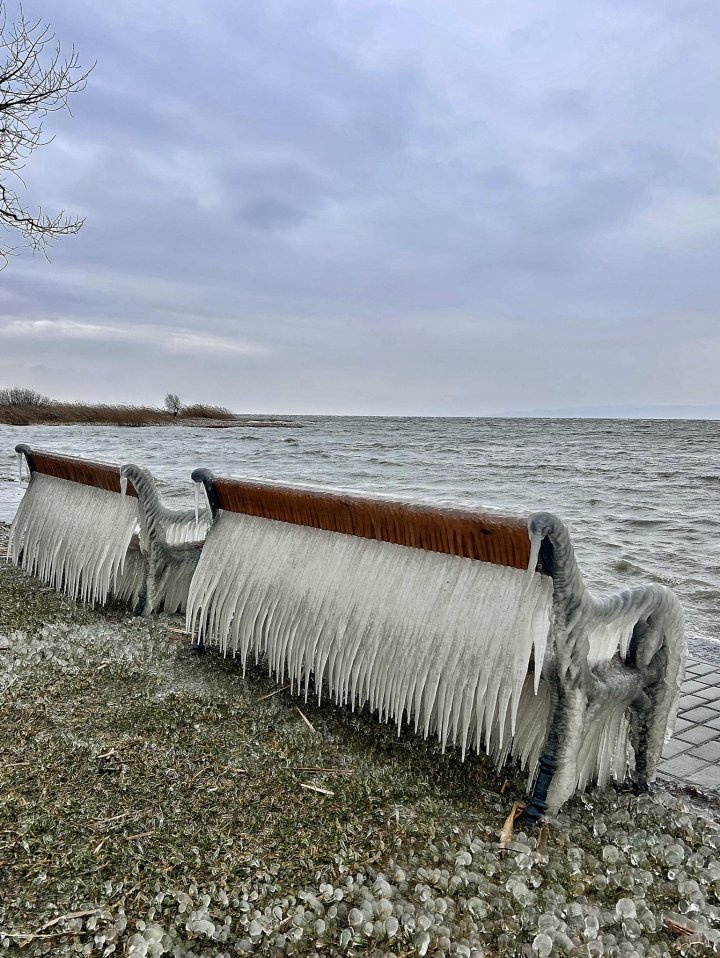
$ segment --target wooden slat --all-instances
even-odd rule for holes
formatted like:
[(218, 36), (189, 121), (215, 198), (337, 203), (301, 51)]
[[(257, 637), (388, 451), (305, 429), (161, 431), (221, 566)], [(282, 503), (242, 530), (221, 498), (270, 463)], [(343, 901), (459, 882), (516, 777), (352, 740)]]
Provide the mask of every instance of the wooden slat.
[[(42, 451), (32, 450), (31, 456), (33, 469), (41, 473), (74, 482), (114, 492), (120, 493), (120, 466), (108, 464)], [(136, 497), (136, 493), (132, 483), (128, 481), (126, 495)]]
[(522, 569), (526, 569), (531, 555), (526, 518), (508, 517), (473, 511), (430, 506), (352, 495), (302, 489), (230, 478), (218, 477), (214, 482), (220, 509), (434, 551), (446, 553)]

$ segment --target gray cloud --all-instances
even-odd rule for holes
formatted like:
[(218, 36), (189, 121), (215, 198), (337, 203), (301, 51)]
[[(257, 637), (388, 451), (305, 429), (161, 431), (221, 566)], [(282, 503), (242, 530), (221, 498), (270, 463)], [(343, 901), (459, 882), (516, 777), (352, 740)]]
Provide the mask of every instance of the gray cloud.
[(49, 13), (58, 37), (98, 63), (87, 89), (73, 104), (75, 115), (52, 118), (56, 139), (27, 168), (32, 197), (88, 216), (83, 232), (55, 248), (50, 263), (28, 256), (13, 260), (0, 281), (0, 382), (22, 382), (66, 398), (158, 400), (165, 389), (245, 410), (477, 414), (519, 409), (635, 403), (717, 403), (716, 359), (720, 359), (718, 255), (720, 251), (718, 9), (710, 3), (686, 3), (680, 13), (655, 4), (603, 2), (480, 6), (470, 0), (403, 0), (356, 5), (337, 0), (202, 4), (200, 0), (96, 2), (61, 0)]

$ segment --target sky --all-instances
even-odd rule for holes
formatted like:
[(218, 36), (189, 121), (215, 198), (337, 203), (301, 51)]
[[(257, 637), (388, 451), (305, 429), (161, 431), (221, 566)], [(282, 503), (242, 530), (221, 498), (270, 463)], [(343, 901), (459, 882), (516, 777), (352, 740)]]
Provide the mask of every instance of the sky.
[(51, 116), (52, 144), (37, 151), (24, 172), (27, 203), (85, 216), (82, 232), (52, 246), (49, 261), (25, 251), (0, 272), (0, 385), (25, 385), (61, 399), (160, 404), (169, 390), (186, 402), (220, 403), (240, 412), (418, 415), (489, 415), (536, 410), (613, 409), (720, 406), (720, 4), (709, 2), (647, 0), (391, 0), (139, 0), (25, 0), (25, 13), (48, 20), (64, 48), (76, 47), (85, 66), (97, 61), (86, 88), (71, 101), (72, 113)]

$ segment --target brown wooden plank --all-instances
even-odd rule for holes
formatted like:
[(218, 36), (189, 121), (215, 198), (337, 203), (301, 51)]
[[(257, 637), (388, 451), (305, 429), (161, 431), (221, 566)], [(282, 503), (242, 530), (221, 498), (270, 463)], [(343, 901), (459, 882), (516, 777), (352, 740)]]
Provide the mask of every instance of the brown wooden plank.
[(466, 557), (522, 569), (526, 568), (531, 556), (526, 518), (501, 516), (478, 511), (429, 506), (353, 495), (311, 490), (223, 477), (217, 477), (214, 482), (221, 509), (413, 547)]
[[(38, 472), (58, 478), (114, 492), (120, 494), (120, 466), (72, 457), (51, 452), (32, 450), (31, 456), (33, 469)], [(126, 495), (136, 497), (136, 493), (132, 483), (128, 481)]]

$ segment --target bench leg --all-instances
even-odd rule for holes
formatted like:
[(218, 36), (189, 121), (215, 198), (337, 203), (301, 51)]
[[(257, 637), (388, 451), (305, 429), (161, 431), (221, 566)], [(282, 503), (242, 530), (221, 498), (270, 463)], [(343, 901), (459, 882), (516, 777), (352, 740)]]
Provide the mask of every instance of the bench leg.
[(558, 745), (558, 736), (554, 719), (549, 732), (545, 747), (539, 761), (539, 768), (527, 806), (520, 820), (532, 825), (538, 824), (544, 817), (547, 807), (547, 796), (556, 767), (556, 757)]
[(547, 812), (554, 814), (565, 801), (574, 793), (577, 779), (577, 757), (580, 751), (587, 704), (584, 692), (577, 689), (559, 688), (545, 745), (539, 761), (539, 768), (526, 809), (522, 817), (523, 821), (535, 824), (541, 820)]
[(145, 608), (146, 602), (146, 592), (144, 587), (139, 595), (135, 606), (133, 610), (133, 615), (137, 617), (142, 616)]

